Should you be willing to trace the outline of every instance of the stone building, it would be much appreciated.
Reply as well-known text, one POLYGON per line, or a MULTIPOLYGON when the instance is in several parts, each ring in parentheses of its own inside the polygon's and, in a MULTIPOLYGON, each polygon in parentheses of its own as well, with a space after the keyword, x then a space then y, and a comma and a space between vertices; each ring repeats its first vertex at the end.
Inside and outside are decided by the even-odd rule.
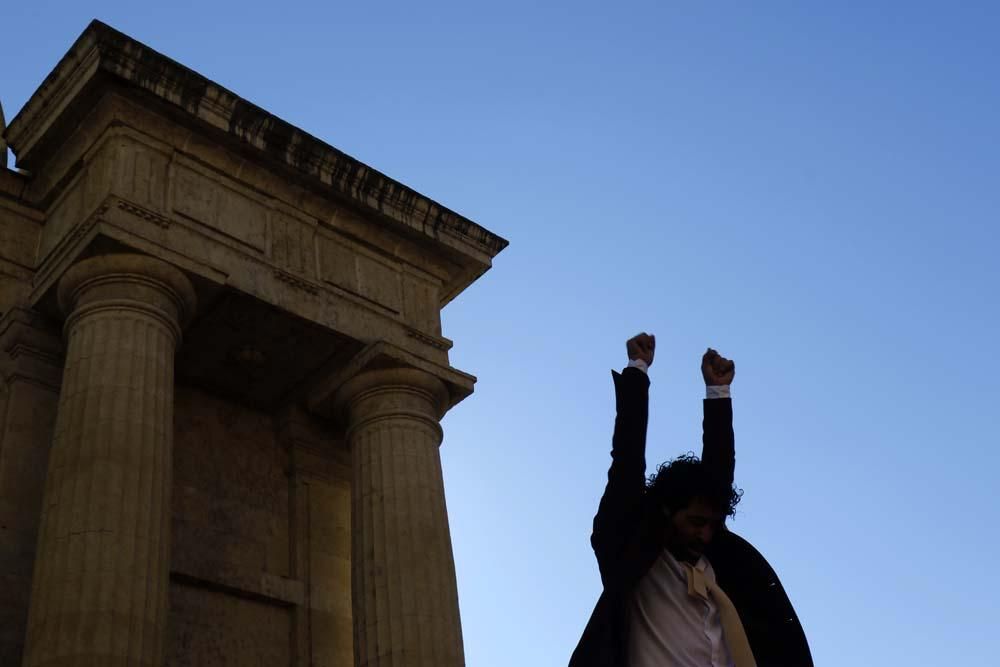
POLYGON ((325 666, 449 667, 464 664, 456 585, 439 454, 442 414, 471 393, 475 378, 449 365, 450 341, 441 335, 440 309, 486 271, 506 240, 268 113, 181 65, 97 21, 89 26, 4 131, 19 170, 0 171, 0 665, 325 666))

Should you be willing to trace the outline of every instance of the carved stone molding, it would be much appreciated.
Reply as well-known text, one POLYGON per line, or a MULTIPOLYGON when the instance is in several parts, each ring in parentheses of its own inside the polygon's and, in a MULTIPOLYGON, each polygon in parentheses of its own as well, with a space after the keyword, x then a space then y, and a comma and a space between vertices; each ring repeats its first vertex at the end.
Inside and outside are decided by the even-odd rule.
POLYGON ((171 221, 167 217, 126 201, 118 199, 116 207, 139 218, 152 223, 162 228, 166 229, 170 227, 171 221))
POLYGON ((274 277, 281 281, 286 283, 296 288, 304 291, 312 295, 318 294, 319 290, 318 286, 309 281, 285 271, 276 268, 273 273, 274 277))

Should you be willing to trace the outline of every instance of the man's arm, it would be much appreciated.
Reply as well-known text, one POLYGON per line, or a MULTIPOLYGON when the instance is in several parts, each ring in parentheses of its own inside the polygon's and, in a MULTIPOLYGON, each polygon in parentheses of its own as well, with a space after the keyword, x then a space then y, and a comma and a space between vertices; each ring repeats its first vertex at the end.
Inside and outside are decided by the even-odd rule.
POLYGON ((655 337, 645 334, 641 334, 628 341, 627 348, 630 360, 629 366, 620 374, 613 373, 616 396, 616 416, 611 455, 612 461, 608 474, 608 482, 593 523, 592 543, 602 576, 605 581, 640 516, 642 497, 645 484, 645 450, 648 415, 648 396, 649 380, 645 371, 652 363, 655 350, 655 337))
POLYGON ((730 396, 730 386, 735 376, 735 366, 734 362, 721 356, 710 347, 702 358, 702 372, 706 385, 706 398, 704 402, 703 441, 702 461, 709 470, 713 470, 720 481, 728 485, 733 484, 735 467, 734 433, 732 423, 732 402, 730 396))

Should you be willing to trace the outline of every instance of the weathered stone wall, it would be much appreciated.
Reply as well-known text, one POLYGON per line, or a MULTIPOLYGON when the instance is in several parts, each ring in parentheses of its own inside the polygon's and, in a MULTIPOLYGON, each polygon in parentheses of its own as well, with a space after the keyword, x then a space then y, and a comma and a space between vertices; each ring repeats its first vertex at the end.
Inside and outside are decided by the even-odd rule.
POLYGON ((283 666, 291 664, 291 617, 288 609, 219 592, 173 583, 170 593, 170 624, 168 628, 166 666, 171 667, 229 667, 239 665, 283 666))
POLYGON ((258 592, 263 574, 289 577, 289 491, 287 478, 288 452, 278 446, 272 418, 193 389, 179 388, 175 401, 175 426, 172 571, 250 592, 258 592))
POLYGON ((176 391, 172 552, 170 606, 167 636, 167 665, 174 667, 258 664, 269 665, 324 665, 349 667, 352 663, 350 573, 350 474, 344 449, 337 435, 303 414, 291 421, 250 409, 192 387, 181 386, 176 391))

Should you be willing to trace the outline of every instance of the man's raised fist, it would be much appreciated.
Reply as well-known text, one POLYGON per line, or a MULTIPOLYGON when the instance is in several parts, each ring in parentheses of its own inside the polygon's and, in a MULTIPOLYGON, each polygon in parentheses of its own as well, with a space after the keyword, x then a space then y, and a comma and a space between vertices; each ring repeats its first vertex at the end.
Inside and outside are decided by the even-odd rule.
POLYGON ((634 360, 638 359, 644 361, 648 367, 652 365, 655 351, 655 336, 645 333, 640 333, 627 341, 626 346, 629 359, 634 360))
POLYGON ((707 386, 711 386, 728 385, 732 383, 735 373, 735 365, 733 361, 725 358, 712 348, 708 348, 702 359, 702 364, 701 366, 704 379, 707 386))

